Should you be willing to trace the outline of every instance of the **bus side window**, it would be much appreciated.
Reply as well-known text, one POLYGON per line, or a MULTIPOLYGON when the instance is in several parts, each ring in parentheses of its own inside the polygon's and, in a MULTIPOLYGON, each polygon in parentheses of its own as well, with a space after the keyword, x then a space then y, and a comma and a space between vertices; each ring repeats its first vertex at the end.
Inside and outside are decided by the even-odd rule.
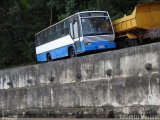
POLYGON ((73 27, 71 22, 70 24, 70 34, 73 39, 73 27))
POLYGON ((64 27, 66 35, 70 34, 69 33, 69 29, 70 25, 69 27, 69 21, 67 19, 64 24, 64 27))
POLYGON ((55 40, 55 33, 56 31, 55 26, 52 26, 51 29, 51 40, 55 40))
POLYGON ((45 31, 44 31, 40 34, 42 34, 42 39, 41 44, 44 44, 45 42, 45 31))
POLYGON ((50 29, 47 29, 46 32, 47 36, 46 37, 46 42, 49 42, 50 40, 49 36, 50 38, 50 29))
POLYGON ((66 35, 65 26, 65 21, 61 23, 61 37, 65 36, 66 35))
POLYGON ((61 36, 61 26, 59 22, 56 26, 56 39, 60 38, 61 36))
POLYGON ((37 45, 40 45, 40 35, 37 35, 37 45))

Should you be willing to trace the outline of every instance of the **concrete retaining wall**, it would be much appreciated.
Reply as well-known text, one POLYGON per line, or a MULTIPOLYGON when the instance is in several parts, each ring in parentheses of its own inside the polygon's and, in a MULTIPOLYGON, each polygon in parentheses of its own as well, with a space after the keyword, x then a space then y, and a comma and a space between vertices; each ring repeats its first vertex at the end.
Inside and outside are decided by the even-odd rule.
POLYGON ((106 80, 92 81, 76 83, 61 84, 57 85, 36 87, 25 88, 17 89, 1 90, 0 93, 1 98, 0 99, 0 107, 3 114, 7 116, 12 115, 17 115, 21 117, 44 117, 42 116, 49 117, 75 117, 79 116, 88 117, 109 117, 110 114, 114 115, 114 117, 119 117, 122 115, 137 115, 141 116, 152 115, 160 115, 160 84, 159 77, 160 79, 160 74, 155 74, 150 76, 136 77, 131 77, 116 79, 106 80))
POLYGON ((160 54, 159 50, 160 43, 157 43, 148 45, 113 51, 106 52, 77 58, 58 61, 36 65, 16 68, 0 71, 0 107, 2 116, 14 115, 15 114, 26 117, 44 116, 60 117, 61 116, 90 117, 88 116, 97 117, 102 117, 117 116, 125 114, 135 114, 140 116, 149 115, 160 115, 160 74, 159 70, 160 66, 160 54))
POLYGON ((0 71, 0 89, 8 89, 9 87, 10 86, 6 84, 11 82, 14 88, 17 88, 26 87, 30 85, 33 86, 38 86, 44 84, 51 84, 51 80, 53 85, 54 84, 61 83, 59 84, 67 83, 84 81, 88 81, 102 79, 108 79, 108 75, 107 77, 106 72, 109 68, 110 69, 112 70, 112 78, 120 77, 135 76, 142 76, 146 74, 148 74, 148 72, 145 68, 145 64, 147 63, 151 63, 152 65, 152 72, 159 72, 160 64, 160 56, 159 52, 160 48, 160 44, 159 43, 155 43, 150 45, 135 47, 132 48, 106 52, 87 56, 79 57, 75 59, 69 59, 51 62, 52 63, 46 63, 42 64, 23 67, 16 68, 0 71))

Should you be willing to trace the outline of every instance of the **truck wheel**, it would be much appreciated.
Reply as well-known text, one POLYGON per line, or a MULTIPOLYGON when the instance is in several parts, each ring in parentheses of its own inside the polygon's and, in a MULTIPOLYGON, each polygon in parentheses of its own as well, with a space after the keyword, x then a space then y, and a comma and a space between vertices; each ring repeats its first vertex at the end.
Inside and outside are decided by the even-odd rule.
POLYGON ((134 39, 134 46, 140 45, 139 44, 137 39, 134 39))
POLYGON ((76 56, 75 53, 75 51, 73 47, 72 46, 69 50, 69 57, 72 58, 76 56))
POLYGON ((135 46, 135 41, 133 40, 131 40, 127 38, 123 40, 123 44, 124 48, 129 47, 135 46))

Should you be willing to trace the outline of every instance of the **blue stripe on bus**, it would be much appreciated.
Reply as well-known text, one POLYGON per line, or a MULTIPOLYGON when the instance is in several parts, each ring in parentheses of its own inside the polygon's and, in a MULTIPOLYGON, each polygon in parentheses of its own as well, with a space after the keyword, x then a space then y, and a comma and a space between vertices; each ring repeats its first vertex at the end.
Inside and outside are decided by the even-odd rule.
POLYGON ((46 53, 40 53, 42 54, 38 54, 37 57, 37 61, 46 61, 46 53))
POLYGON ((68 56, 68 48, 73 45, 68 45, 70 46, 66 46, 52 50, 47 52, 43 53, 37 55, 37 61, 47 61, 47 53, 50 53, 52 59, 54 59, 66 57, 68 56))
MULTIPOLYGON (((69 45, 67 46, 66 46, 53 50, 43 53, 37 55, 37 61, 47 61, 47 57, 46 57, 47 55, 45 54, 49 53, 50 53, 50 54, 52 58, 53 59, 62 58, 68 56, 68 47, 72 46, 74 45, 69 45)), ((94 50, 98 50, 109 49, 116 48, 116 43, 108 41, 99 41, 97 42, 91 42, 90 45, 88 45, 82 46, 82 51, 85 52, 94 50)))

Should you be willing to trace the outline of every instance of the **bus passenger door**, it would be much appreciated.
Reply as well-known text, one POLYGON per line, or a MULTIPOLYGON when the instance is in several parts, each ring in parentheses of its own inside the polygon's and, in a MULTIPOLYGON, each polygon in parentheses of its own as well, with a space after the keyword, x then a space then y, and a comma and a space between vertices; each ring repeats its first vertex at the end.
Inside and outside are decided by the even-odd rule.
POLYGON ((73 35, 71 36, 73 37, 76 50, 76 53, 82 52, 82 49, 80 39, 80 32, 79 21, 78 20, 74 20, 73 24, 72 22, 72 28, 71 26, 72 31, 71 29, 73 35))

